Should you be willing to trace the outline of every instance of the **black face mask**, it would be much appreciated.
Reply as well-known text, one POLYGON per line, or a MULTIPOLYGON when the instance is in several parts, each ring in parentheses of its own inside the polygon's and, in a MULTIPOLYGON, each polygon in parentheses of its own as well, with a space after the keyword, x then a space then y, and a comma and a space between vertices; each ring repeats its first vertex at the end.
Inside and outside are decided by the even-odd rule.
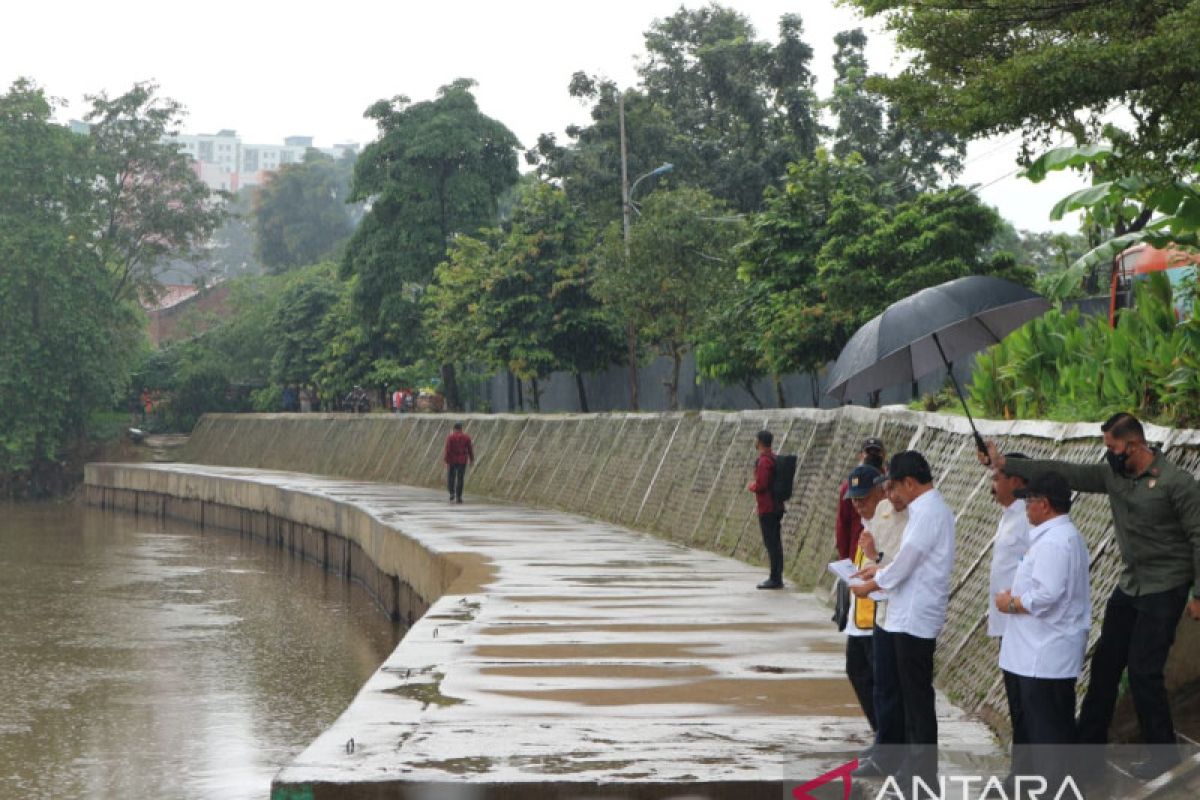
POLYGON ((1110 451, 1106 451, 1105 457, 1113 473, 1119 476, 1125 476, 1127 465, 1129 455, 1127 451, 1117 454, 1110 451))

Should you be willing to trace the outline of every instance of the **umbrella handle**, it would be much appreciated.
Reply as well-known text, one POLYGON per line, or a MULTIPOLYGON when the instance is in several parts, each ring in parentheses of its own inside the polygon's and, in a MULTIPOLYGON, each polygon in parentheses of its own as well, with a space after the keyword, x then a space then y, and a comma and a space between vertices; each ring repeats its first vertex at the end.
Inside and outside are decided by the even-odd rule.
POLYGON ((950 363, 945 354, 938 336, 935 332, 932 337, 946 367, 951 380, 970 424, 976 445, 979 451, 984 457, 985 464, 990 466, 991 462, 985 442, 977 429, 962 391, 950 363))

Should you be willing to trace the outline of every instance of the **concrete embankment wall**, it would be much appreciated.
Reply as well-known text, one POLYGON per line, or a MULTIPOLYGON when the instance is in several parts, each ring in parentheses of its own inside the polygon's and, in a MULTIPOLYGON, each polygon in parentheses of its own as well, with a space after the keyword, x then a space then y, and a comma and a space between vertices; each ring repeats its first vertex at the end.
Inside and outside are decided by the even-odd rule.
MULTIPOLYGON (((833 530, 837 486, 854 465, 862 438, 880 435, 891 452, 918 448, 930 459, 939 489, 958 514, 958 545, 948 624, 939 641, 938 680, 953 700, 1003 728, 1006 714, 994 643, 986 637, 989 551, 999 511, 990 497, 989 473, 978 464, 965 419, 896 409, 870 410, 849 406, 837 410, 791 409, 766 412, 584 415, 483 415, 462 417, 475 443, 477 463, 467 476, 467 493, 568 511, 655 533, 663 538, 761 564, 764 559, 751 497, 744 489, 753 467, 753 433, 765 427, 775 432, 778 451, 799 454, 795 495, 783 524, 788 578, 800 586, 828 591, 825 564, 835 557, 833 530)), ((442 444, 455 418, 448 415, 209 415, 200 421, 180 461, 285 470, 443 488, 442 444)), ((1103 454, 1097 425, 980 422, 984 435, 1000 439, 1004 448, 1040 457, 1092 462, 1103 454)), ((1118 575, 1119 564, 1106 497, 1082 496, 1072 513, 1092 552, 1092 583, 1097 621, 1118 575)), ((1200 634, 1185 620, 1170 668, 1169 683, 1175 687, 1200 677, 1200 634)), ((1194 473, 1200 471, 1200 432, 1150 428, 1150 437, 1164 446, 1170 457, 1194 473)), ((569 550, 569 539, 549 545, 569 550)))
POLYGON ((293 489, 258 483, 213 479, 197 474, 144 470, 139 465, 89 464, 86 468, 85 502, 99 508, 188 521, 198 526, 234 532, 287 550, 295 556, 318 564, 349 581, 360 583, 390 617, 411 627, 461 576, 471 581, 479 560, 466 553, 434 553, 358 507, 293 489))

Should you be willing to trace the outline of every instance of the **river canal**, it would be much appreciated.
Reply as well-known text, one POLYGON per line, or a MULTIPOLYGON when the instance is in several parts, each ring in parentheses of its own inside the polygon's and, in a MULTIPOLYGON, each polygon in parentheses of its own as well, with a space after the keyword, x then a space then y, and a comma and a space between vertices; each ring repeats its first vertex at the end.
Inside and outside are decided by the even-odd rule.
POLYGON ((403 635, 359 588, 266 544, 186 525, 65 505, 0 505, 0 798, 267 798, 271 777, 340 714, 403 635))

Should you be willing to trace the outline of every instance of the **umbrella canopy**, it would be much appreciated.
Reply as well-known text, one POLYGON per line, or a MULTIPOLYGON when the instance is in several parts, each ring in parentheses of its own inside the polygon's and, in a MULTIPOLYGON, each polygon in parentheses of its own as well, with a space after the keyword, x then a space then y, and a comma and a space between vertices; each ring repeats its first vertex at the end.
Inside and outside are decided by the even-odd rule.
POLYGON ((964 356, 972 354, 995 343, 1026 322, 1041 315, 1051 308, 1051 304, 1035 292, 1006 280, 989 276, 968 276, 922 290, 893 304, 858 330, 843 349, 829 375, 826 393, 840 399, 875 391, 889 386, 913 381, 964 356))

